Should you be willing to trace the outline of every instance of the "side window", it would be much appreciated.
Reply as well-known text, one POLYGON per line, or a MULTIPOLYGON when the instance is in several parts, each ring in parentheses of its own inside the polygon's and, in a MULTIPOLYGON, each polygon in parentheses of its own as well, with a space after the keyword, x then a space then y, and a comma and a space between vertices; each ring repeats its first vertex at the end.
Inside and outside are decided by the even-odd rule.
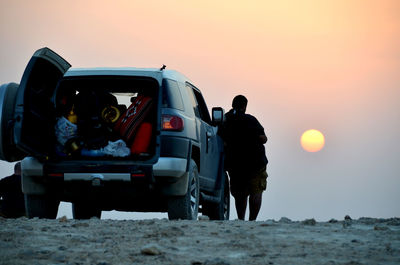
POLYGON ((186 89, 188 93, 191 103, 191 105, 192 105, 196 116, 200 118, 201 118, 199 111, 199 107, 198 106, 197 101, 194 96, 192 87, 188 85, 186 85, 186 89))
POLYGON ((196 89, 189 86, 186 87, 189 88, 190 88, 192 96, 193 94, 194 96, 194 100, 196 101, 197 109, 199 115, 202 120, 209 124, 211 124, 211 120, 209 112, 203 97, 200 92, 196 89))
POLYGON ((165 107, 172 108, 180 110, 184 110, 184 108, 181 94, 179 90, 178 84, 175 80, 165 79, 163 80, 162 91, 162 106, 165 107))

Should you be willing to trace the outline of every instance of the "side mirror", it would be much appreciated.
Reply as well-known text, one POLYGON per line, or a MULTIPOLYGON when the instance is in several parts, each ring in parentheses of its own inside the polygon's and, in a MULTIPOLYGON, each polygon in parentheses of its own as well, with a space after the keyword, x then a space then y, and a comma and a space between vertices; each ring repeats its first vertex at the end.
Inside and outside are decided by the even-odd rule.
POLYGON ((212 121, 213 125, 221 125, 224 120, 224 116, 225 112, 223 108, 219 107, 213 107, 212 110, 212 121))

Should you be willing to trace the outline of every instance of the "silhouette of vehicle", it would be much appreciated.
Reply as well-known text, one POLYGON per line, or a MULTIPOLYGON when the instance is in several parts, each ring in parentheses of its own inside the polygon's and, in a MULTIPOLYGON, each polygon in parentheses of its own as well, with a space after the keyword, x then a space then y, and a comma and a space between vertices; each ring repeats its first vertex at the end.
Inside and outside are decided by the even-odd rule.
MULTIPOLYGON (((196 220, 199 211, 213 219, 223 220, 229 218, 229 182, 223 166, 223 142, 217 134, 218 126, 223 117, 223 109, 214 107, 212 120, 200 90, 180 72, 165 69, 113 68, 70 69, 70 64, 57 54, 48 48, 42 48, 35 52, 24 72, 20 84, 12 83, 2 85, 0 91, 0 159, 11 162, 22 159, 22 184, 28 217, 56 218, 60 201, 71 202, 73 207, 73 217, 79 219, 86 219, 94 216, 101 217, 101 211, 117 210, 122 211, 157 212, 168 212, 169 219, 183 219, 196 220), (108 94, 118 101, 116 107, 108 110, 122 113, 131 106, 132 98, 142 95, 150 99, 152 103, 145 120, 151 124, 150 137, 146 151, 122 157, 98 154, 83 155, 84 142, 68 142, 69 150, 58 150, 59 145, 55 129, 62 105, 67 97, 86 93, 88 90, 96 94, 108 94)), ((90 110, 100 102, 88 97, 87 101, 80 101, 81 106, 72 106, 90 110)), ((88 134, 94 137, 103 135, 89 129, 88 134)), ((102 120, 99 124, 109 129, 102 120)), ((78 123, 78 132, 83 125, 78 123)))

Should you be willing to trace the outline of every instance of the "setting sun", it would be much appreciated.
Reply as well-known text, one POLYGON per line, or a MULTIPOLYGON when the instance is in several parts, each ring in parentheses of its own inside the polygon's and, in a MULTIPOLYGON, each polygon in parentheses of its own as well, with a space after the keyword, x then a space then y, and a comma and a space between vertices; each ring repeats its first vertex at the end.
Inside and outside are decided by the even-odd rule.
POLYGON ((301 137, 301 144, 304 150, 308 151, 309 152, 317 152, 321 150, 324 146, 325 142, 325 138, 323 134, 319 131, 314 129, 311 129, 304 132, 301 137))

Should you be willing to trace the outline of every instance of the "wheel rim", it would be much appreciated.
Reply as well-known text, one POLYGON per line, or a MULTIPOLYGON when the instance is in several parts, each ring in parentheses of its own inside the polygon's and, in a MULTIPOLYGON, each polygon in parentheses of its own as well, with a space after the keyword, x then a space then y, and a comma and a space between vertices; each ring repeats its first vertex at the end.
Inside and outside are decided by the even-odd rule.
POLYGON ((197 199, 198 195, 197 192, 198 192, 197 187, 197 182, 195 177, 193 177, 191 181, 190 190, 190 203, 191 213, 193 217, 194 217, 196 209, 197 203, 197 199))

